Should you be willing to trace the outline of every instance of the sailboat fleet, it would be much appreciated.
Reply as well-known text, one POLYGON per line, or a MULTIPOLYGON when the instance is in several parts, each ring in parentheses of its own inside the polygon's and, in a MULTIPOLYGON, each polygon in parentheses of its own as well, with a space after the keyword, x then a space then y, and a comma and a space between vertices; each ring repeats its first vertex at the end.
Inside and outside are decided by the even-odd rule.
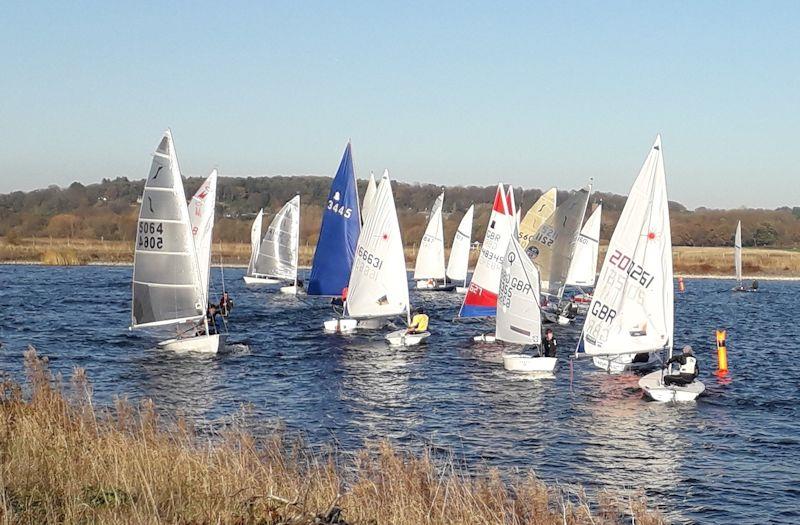
MULTIPOLYGON (((444 191, 433 202, 415 260, 412 282, 419 291, 465 293, 456 320, 477 319, 494 323, 495 332, 475 336, 474 342, 501 346, 506 370, 530 373, 553 373, 557 360, 539 353, 543 322, 570 323, 578 312, 586 315, 575 357, 589 356, 595 366, 614 373, 657 367, 665 353, 672 357, 674 346, 674 301, 670 225, 661 137, 657 138, 633 185, 606 252, 598 277, 602 202, 596 206, 584 224, 592 183, 569 194, 560 204, 555 187, 542 194, 522 219, 516 206, 513 188, 499 183, 472 278, 468 274, 475 206, 467 208, 453 237, 450 253, 446 260, 444 225, 444 191), (578 291, 572 299, 564 297, 567 287, 578 291)), ((377 182, 371 173, 360 207, 351 146, 348 142, 326 200, 312 266, 305 287, 298 277, 300 196, 292 197, 274 216, 262 237, 264 210, 259 210, 251 226, 251 254, 244 281, 247 286, 277 285, 282 293, 331 298, 335 316, 322 325, 328 334, 384 329, 400 317, 409 325, 414 311, 410 299, 404 247, 388 169, 377 182)), ((217 352, 224 347, 227 334, 208 313, 212 239, 218 173, 214 170, 187 204, 171 131, 166 131, 156 150, 142 196, 137 232, 132 286, 131 329, 172 327, 171 337, 158 343, 159 348, 177 351, 217 352)), ((683 386, 665 383, 663 369, 644 376, 639 383, 648 396, 661 402, 694 400, 705 388, 698 380, 683 386)), ((402 328, 386 334, 387 343, 397 346, 417 345, 431 335, 402 328)), ((741 290, 741 223, 735 235, 735 272, 741 290)))

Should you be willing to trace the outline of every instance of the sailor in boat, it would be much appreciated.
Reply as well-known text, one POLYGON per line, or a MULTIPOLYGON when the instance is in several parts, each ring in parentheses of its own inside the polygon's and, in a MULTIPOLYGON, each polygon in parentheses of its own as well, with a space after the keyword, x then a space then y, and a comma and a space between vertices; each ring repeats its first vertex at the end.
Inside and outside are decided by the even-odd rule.
POLYGON ((542 348, 544 357, 551 357, 555 358, 557 353, 557 341, 554 336, 552 329, 548 328, 545 332, 545 337, 542 343, 542 348))
POLYGON ((219 333, 219 327, 217 321, 217 317, 219 313, 217 309, 217 306, 213 304, 209 304, 206 313, 206 321, 208 328, 208 334, 206 334, 205 327, 202 323, 197 328, 197 335, 214 335, 219 333))
POLYGON ((344 310, 344 306, 347 299, 348 291, 348 287, 343 287, 340 297, 335 297, 331 300, 331 304, 336 312, 342 314, 344 310))
POLYGON ((683 348, 682 354, 673 355, 664 365, 666 367, 673 363, 679 363, 679 373, 673 374, 665 375, 663 379, 664 385, 668 386, 672 385, 681 386, 685 386, 692 383, 697 377, 699 373, 699 368, 691 346, 687 345, 683 348))
POLYGON ((410 334, 418 334, 427 331, 429 322, 429 317, 425 314, 424 309, 420 307, 415 310, 410 325, 408 326, 407 333, 410 334))
POLYGON ((218 308, 219 312, 222 316, 227 318, 234 307, 234 303, 227 292, 223 292, 222 296, 220 300, 218 308))
POLYGON ((753 280, 751 285, 751 289, 754 291, 756 291, 757 290, 759 285, 757 280, 753 280))

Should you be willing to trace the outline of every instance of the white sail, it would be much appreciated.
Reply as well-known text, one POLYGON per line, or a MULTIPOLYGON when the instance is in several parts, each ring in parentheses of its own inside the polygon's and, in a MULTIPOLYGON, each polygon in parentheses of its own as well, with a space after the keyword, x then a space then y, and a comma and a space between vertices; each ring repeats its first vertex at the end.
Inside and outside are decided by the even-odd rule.
POLYGON ((518 240, 518 235, 513 235, 510 241, 503 261, 497 305, 496 324, 496 338, 509 343, 524 345, 537 345, 541 343, 541 325, 539 273, 536 267, 530 260, 518 240))
POLYGON ((446 271, 446 276, 453 281, 466 281, 468 271, 469 255, 471 244, 471 235, 473 223, 474 211, 474 205, 471 205, 460 222, 454 237, 446 271))
POLYGON ((742 252, 741 229, 741 221, 737 222, 737 227, 735 235, 734 250, 734 255, 735 267, 736 279, 741 287, 742 279, 742 252))
POLYGON ((590 185, 571 194, 567 200, 558 206, 550 217, 542 224, 534 237, 530 239, 526 250, 540 270, 542 293, 560 299, 563 293, 575 245, 586 209, 591 189, 590 185))
POLYGON ((205 312, 205 298, 191 228, 186 198, 170 130, 167 130, 154 154, 149 174, 145 183, 137 226, 137 236, 135 245, 132 290, 132 327, 156 326, 201 319, 205 312))
POLYGON ((217 187, 217 172, 215 168, 194 195, 189 203, 190 221, 201 280, 201 285, 205 298, 203 305, 208 303, 208 289, 211 261, 211 254, 217 187))
POLYGON ((426 229, 420 244, 416 260, 414 275, 415 280, 433 279, 440 280, 445 279, 444 237, 442 213, 444 194, 442 191, 433 204, 426 229))
POLYGON ((585 352, 590 355, 612 355, 658 351, 673 346, 674 302, 671 233, 661 140, 658 136, 631 190, 610 242, 584 326, 583 343, 585 352))
POLYGON ((347 314, 353 318, 370 318, 389 317, 408 312, 409 306, 409 296, 404 251, 389 175, 387 169, 382 177, 359 237, 349 283, 346 305, 347 314))
POLYGON ((251 227, 251 253, 246 276, 253 276, 255 272, 255 263, 257 259, 260 247, 261 239, 261 234, 263 218, 263 209, 260 209, 251 227))
POLYGON ((362 219, 362 223, 366 222, 366 218, 377 190, 376 182, 375 180, 374 173, 370 171, 370 177, 368 183, 362 202, 361 211, 362 219))
POLYGON ((556 188, 552 188, 541 195, 528 211, 520 223, 518 236, 522 247, 527 248, 529 243, 538 232, 542 224, 550 218, 555 210, 557 202, 557 192, 556 188))
POLYGON ((601 222, 602 204, 599 204, 584 225, 576 241, 575 248, 567 277, 567 285, 582 287, 593 287, 596 279, 599 250, 599 241, 601 222))
POLYGON ((299 196, 295 196, 283 206, 273 219, 261 243, 255 263, 255 274, 262 275, 269 277, 290 280, 294 280, 297 275, 297 265, 299 240, 300 200, 299 196))

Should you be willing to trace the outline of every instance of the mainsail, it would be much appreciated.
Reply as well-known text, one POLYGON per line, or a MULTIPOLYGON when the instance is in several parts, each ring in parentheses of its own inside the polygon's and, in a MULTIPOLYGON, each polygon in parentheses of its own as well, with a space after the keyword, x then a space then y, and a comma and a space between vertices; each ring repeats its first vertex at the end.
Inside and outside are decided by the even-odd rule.
POLYGON ((428 224, 422 238, 416 260, 414 275, 415 280, 433 279, 440 280, 445 279, 444 237, 442 213, 444 191, 437 198, 432 206, 428 224))
POLYGON ((526 251, 538 266, 540 273, 542 290, 544 294, 560 299, 563 293, 577 237, 579 233, 588 202, 591 184, 573 193, 566 201, 559 205, 550 217, 542 224, 534 237, 530 239, 526 251))
POLYGON ((599 253, 599 240, 601 223, 602 203, 597 206, 584 225, 577 239, 567 278, 567 285, 582 287, 594 287, 599 253))
POLYGON ((510 202, 507 198, 502 184, 499 184, 497 190, 485 237, 477 263, 458 317, 474 317, 495 316, 497 297, 502 263, 510 237, 513 231, 513 208, 509 207, 510 202))
POLYGON ((737 224, 736 234, 735 232, 734 252, 735 270, 736 276, 739 286, 743 285, 742 284, 742 252, 741 229, 741 220, 737 224))
POLYGON ((362 224, 364 223, 368 214, 371 205, 375 195, 377 188, 374 173, 370 171, 370 176, 364 196, 362 203, 361 210, 362 224))
POLYGON ((446 272, 446 276, 453 281, 462 281, 466 282, 468 270, 469 255, 474 212, 474 205, 471 205, 460 222, 454 237, 446 272))
POLYGON ((590 355, 614 355, 657 351, 672 347, 674 317, 673 306, 674 300, 671 235, 661 138, 658 136, 633 185, 610 242, 584 326, 582 341, 585 352, 590 355))
POLYGON ((516 235, 512 235, 503 261, 500 281, 496 321, 496 338, 509 343, 524 345, 533 345, 541 343, 541 325, 539 273, 536 267, 528 257, 519 242, 516 235))
POLYGON ((255 272, 255 263, 257 259, 261 242, 261 235, 263 216, 263 209, 260 209, 251 227, 251 253, 246 276, 253 276, 255 272))
POLYGON ((201 280, 201 286, 205 297, 203 304, 208 304, 208 290, 211 261, 211 252, 217 189, 217 171, 215 168, 194 195, 189 204, 189 210, 191 229, 193 235, 195 249, 201 280))
POLYGON ((372 318, 389 317, 404 313, 408 314, 409 306, 409 294, 403 245, 389 176, 387 169, 381 180, 358 242, 357 253, 350 278, 346 306, 346 314, 353 318, 372 318))
POLYGON ((357 186, 352 161, 351 144, 348 143, 330 190, 323 215, 319 238, 315 252, 307 291, 308 295, 339 296, 348 284, 356 246, 361 228, 357 186))
POLYGON ((283 206, 273 219, 261 243, 255 263, 255 274, 279 279, 294 280, 297 274, 298 244, 299 246, 300 197, 296 196, 283 206))
POLYGON ((556 188, 552 188, 541 195, 528 211, 520 223, 518 236, 522 247, 527 248, 528 244, 538 232, 542 224, 550 218, 556 208, 557 198, 557 192, 556 188))
POLYGON ((149 174, 145 183, 137 226, 137 236, 135 245, 132 290, 132 327, 141 327, 171 324, 201 319, 205 312, 205 297, 190 224, 189 213, 171 133, 167 130, 154 154, 149 174))

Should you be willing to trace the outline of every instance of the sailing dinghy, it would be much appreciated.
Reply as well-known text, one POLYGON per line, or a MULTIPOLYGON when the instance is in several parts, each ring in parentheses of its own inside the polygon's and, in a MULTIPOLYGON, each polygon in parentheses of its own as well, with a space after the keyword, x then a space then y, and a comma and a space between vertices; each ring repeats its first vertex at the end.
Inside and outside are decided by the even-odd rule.
MULTIPOLYGON (((300 214, 299 210, 300 202, 299 194, 285 204, 274 217, 257 249, 253 252, 247 274, 244 278, 246 285, 275 284, 289 281, 293 284, 279 288, 282 293, 297 294, 300 214)), ((253 244, 253 234, 260 234, 261 218, 264 214, 261 210, 251 230, 251 244, 253 244)))
POLYGON ((468 271, 469 255, 471 244, 471 237, 474 213, 474 205, 471 205, 460 222, 456 232, 454 236, 447 268, 446 275, 451 281, 464 283, 462 287, 457 287, 456 290, 459 294, 467 291, 466 284, 468 271))
MULTIPOLYGON (((380 181, 358 241, 355 259, 349 281, 347 299, 345 303, 345 313, 348 318, 341 321, 358 321, 358 328, 377 329, 385 327, 392 318, 403 314, 410 324, 409 294, 403 245, 389 175, 387 170, 380 181)), ((417 344, 430 334, 426 332, 419 334, 405 335, 405 329, 388 335, 387 340, 392 344, 417 344)))
POLYGON ((732 290, 735 292, 753 292, 757 291, 757 284, 755 280, 750 288, 745 288, 743 284, 742 265, 742 251, 741 228, 741 221, 738 221, 735 235, 734 246, 734 255, 735 277, 737 281, 737 286, 732 290))
MULTIPOLYGON (((661 139, 658 135, 632 187, 610 242, 584 326, 579 349, 592 356, 595 366, 613 373, 651 368, 659 364, 662 351, 668 349, 671 355, 674 342, 674 299, 671 234, 661 139)), ((674 387, 659 386, 662 371, 657 371, 658 379, 649 374, 648 388, 673 390, 674 387)))
POLYGON ((131 329, 138 329, 174 326, 177 333, 175 338, 157 343, 160 349, 214 353, 224 346, 225 334, 210 334, 206 316, 211 242, 216 191, 216 172, 213 172, 193 198, 191 206, 187 206, 185 194, 171 132, 167 129, 154 154, 150 171, 144 188, 138 221, 132 284, 132 316, 131 329))
POLYGON ((565 313, 565 308, 560 304, 567 281, 567 276, 587 206, 591 189, 591 184, 572 193, 568 199, 558 206, 550 217, 544 221, 535 235, 529 239, 526 251, 539 269, 542 282, 542 294, 545 300, 543 313, 546 320, 567 325, 571 320, 565 313))
MULTIPOLYGON (((540 279, 538 270, 528 257, 518 239, 518 235, 512 235, 503 262, 499 290, 495 336, 496 340, 523 347, 541 344, 540 279)), ((517 352, 503 355, 504 368, 509 371, 544 374, 551 374, 556 366, 557 358, 537 356, 517 352)))
POLYGON ((585 312, 591 300, 591 295, 583 290, 595 287, 599 251, 599 241, 601 222, 602 202, 595 209, 585 223, 577 239, 574 252, 568 273, 566 285, 578 288, 581 292, 572 297, 572 302, 577 305, 579 311, 585 312))
POLYGON ((251 254, 246 274, 242 277, 247 286, 256 286, 278 284, 280 280, 269 278, 264 275, 258 275, 256 272, 256 261, 258 260, 260 248, 262 241, 261 236, 263 217, 263 209, 260 209, 251 227, 251 254))
POLYGON ((444 250, 444 237, 442 211, 444 196, 443 191, 435 201, 430 213, 429 220, 420 245, 415 264, 414 279, 416 283, 417 289, 435 291, 451 291, 455 289, 455 284, 447 283, 444 250))
POLYGON ((362 226, 365 221, 375 195, 377 188, 374 173, 370 171, 370 177, 367 186, 362 202, 361 210, 361 214, 362 226))

